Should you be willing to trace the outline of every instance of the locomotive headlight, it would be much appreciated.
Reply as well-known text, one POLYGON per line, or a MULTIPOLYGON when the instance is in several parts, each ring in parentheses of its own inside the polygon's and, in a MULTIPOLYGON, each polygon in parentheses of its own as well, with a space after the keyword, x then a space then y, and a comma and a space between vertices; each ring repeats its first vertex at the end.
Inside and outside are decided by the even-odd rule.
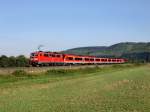
POLYGON ((34 58, 35 61, 39 60, 37 59, 39 58, 34 58))

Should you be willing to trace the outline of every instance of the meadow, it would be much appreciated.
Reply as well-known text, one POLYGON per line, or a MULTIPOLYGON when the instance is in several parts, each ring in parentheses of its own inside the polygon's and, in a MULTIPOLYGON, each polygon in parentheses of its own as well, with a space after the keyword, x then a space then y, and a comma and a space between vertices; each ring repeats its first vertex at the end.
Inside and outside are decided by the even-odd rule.
POLYGON ((102 67, 98 67, 98 66, 90 68, 88 67, 84 68, 72 69, 52 69, 45 71, 47 72, 31 74, 26 72, 22 70, 17 70, 10 74, 0 76, 0 112, 150 112, 150 64, 142 65, 130 65, 126 64, 124 65, 117 65, 102 67))

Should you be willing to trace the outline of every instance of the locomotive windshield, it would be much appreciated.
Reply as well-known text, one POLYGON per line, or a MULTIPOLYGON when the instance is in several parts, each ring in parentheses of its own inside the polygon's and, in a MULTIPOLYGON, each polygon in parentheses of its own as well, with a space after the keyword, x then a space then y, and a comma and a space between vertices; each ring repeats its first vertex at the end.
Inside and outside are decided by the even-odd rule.
POLYGON ((39 55, 35 53, 31 53, 31 57, 34 57, 39 55))

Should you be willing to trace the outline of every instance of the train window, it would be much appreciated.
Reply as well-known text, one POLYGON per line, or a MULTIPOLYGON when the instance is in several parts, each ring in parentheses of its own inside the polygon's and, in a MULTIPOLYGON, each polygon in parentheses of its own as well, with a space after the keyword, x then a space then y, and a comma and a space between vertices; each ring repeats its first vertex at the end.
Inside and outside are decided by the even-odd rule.
POLYGON ((46 57, 48 57, 48 54, 46 53, 43 55, 46 57))
POLYGON ((49 54, 49 57, 52 57, 52 54, 49 54))
POLYGON ((33 56, 37 56, 39 55, 35 53, 31 53, 31 56, 35 57, 33 56))
POLYGON ((108 59, 109 63, 111 60, 112 59, 108 59))
POLYGON ((82 58, 79 58, 79 60, 82 60, 82 58))
POLYGON ((53 55, 52 53, 52 57, 55 57, 54 53, 53 55))
POLYGON ((100 59, 96 59, 96 61, 100 61, 100 59))
POLYGON ((104 61, 107 61, 107 59, 104 59, 104 61))
POLYGON ((79 61, 83 59, 81 58, 75 58, 75 60, 79 61))
POLYGON ((90 59, 90 61, 94 61, 94 59, 90 59))
POLYGON ((104 61, 104 59, 101 59, 101 61, 104 61))
POLYGON ((107 61, 107 59, 101 59, 101 61, 107 61))
POLYGON ((73 57, 67 57, 67 60, 73 60, 73 57))
POLYGON ((115 62, 117 60, 114 59, 111 61, 115 62))
POLYGON ((56 57, 60 58, 60 55, 56 55, 56 57))
POLYGON ((85 58, 85 61, 89 61, 89 58, 85 58))

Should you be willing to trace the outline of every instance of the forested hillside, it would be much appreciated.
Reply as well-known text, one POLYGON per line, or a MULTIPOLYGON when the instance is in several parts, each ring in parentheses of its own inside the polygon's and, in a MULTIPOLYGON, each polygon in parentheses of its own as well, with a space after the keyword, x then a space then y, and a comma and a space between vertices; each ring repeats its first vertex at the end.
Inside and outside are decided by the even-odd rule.
POLYGON ((129 53, 135 53, 146 52, 150 52, 150 42, 146 43, 137 43, 131 42, 128 42, 124 43, 120 43, 109 46, 99 46, 87 47, 83 47, 75 48, 64 51, 66 53, 76 54, 81 55, 95 55, 99 56, 108 55, 121 56, 122 54, 129 53))

